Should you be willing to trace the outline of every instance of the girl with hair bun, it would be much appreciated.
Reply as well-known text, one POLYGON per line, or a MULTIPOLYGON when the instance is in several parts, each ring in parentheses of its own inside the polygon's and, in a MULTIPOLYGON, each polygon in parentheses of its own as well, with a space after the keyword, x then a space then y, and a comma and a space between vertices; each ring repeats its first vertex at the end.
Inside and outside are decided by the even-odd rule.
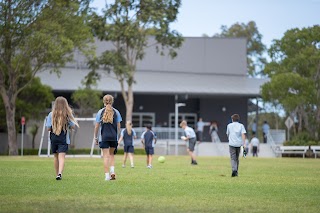
POLYGON ((52 111, 48 115, 46 121, 46 127, 50 133, 51 148, 54 155, 54 165, 56 173, 56 180, 62 180, 62 173, 64 169, 65 160, 65 156, 68 150, 68 145, 70 142, 69 130, 75 127, 75 126, 79 127, 79 126, 73 115, 72 109, 69 106, 67 101, 64 97, 60 96, 55 99, 52 111))
POLYGON ((114 152, 118 145, 117 143, 118 139, 118 135, 120 131, 120 122, 123 120, 118 110, 113 107, 114 98, 110 95, 105 95, 103 98, 104 108, 99 110, 96 116, 94 132, 94 140, 97 145, 102 149, 104 166, 105 178, 106 181, 110 180, 114 180, 116 179, 114 163, 114 152))

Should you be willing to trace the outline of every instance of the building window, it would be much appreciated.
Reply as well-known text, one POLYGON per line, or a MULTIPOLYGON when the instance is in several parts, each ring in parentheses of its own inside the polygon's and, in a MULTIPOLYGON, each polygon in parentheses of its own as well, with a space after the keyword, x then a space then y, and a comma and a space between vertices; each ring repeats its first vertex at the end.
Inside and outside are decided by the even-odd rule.
MULTIPOLYGON (((179 125, 182 120, 186 120, 188 125, 189 126, 193 128, 195 127, 197 120, 197 114, 195 113, 179 113, 178 118, 178 123, 179 125)), ((169 126, 174 128, 175 126, 175 113, 170 113, 169 116, 169 126)))
POLYGON ((155 124, 155 113, 138 113, 134 112, 132 115, 132 123, 133 127, 144 127, 149 124, 149 125, 154 126, 155 124))

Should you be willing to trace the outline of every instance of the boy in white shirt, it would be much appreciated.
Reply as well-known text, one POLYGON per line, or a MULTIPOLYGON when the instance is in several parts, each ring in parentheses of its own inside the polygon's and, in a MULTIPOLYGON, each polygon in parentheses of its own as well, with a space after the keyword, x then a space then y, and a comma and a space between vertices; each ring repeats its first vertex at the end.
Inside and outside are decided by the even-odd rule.
POLYGON ((234 177, 238 176, 239 158, 240 148, 243 144, 244 149, 245 147, 246 131, 243 125, 244 124, 239 123, 240 117, 238 114, 231 115, 232 123, 228 124, 226 133, 228 137, 229 141, 229 150, 230 154, 232 171, 232 175, 230 176, 234 177))

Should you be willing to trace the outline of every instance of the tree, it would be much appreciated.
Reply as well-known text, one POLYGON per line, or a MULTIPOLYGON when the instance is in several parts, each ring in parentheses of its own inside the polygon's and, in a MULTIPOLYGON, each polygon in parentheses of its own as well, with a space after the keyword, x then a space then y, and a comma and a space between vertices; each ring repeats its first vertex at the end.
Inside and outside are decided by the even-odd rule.
POLYGON ((255 76, 263 74, 263 69, 266 59, 262 56, 266 50, 266 46, 262 42, 262 36, 258 30, 257 24, 253 21, 249 21, 247 24, 243 23, 234 23, 229 29, 226 25, 221 26, 221 34, 215 34, 214 37, 229 38, 247 38, 247 64, 248 74, 251 76, 255 76))
MULTIPOLYGON (((31 119, 36 120, 44 117, 42 112, 49 107, 54 97, 52 90, 49 86, 42 85, 40 79, 37 77, 32 80, 32 81, 22 92, 18 94, 16 101, 15 126, 18 127, 20 126, 21 115, 25 117, 27 121, 31 119)), ((1 120, 0 125, 0 129, 6 131, 6 124, 5 120, 1 120)), ((5 117, 5 109, 0 112, 0 117, 5 117)), ((0 109, 4 109, 4 104, 0 98, 0 109)))
POLYGON ((134 101, 133 91, 132 87, 135 81, 136 64, 138 60, 142 60, 144 56, 144 49, 152 45, 158 45, 157 50, 162 54, 167 51, 172 58, 176 56, 175 48, 180 47, 183 40, 180 34, 176 31, 170 29, 170 24, 176 20, 181 1, 179 0, 161 0, 157 1, 151 0, 115 0, 113 4, 107 4, 102 16, 95 14, 91 23, 94 33, 100 40, 112 42, 114 48, 110 50, 106 50, 102 55, 94 59, 89 63, 92 70, 91 75, 96 78, 98 75, 92 75, 101 64, 108 72, 112 71, 115 75, 121 86, 122 95, 126 106, 126 120, 131 120, 134 101), (154 44, 147 43, 151 35, 155 40, 154 44))
POLYGON ((18 94, 22 92, 32 81, 37 72, 45 68, 57 72, 59 67, 64 65, 68 61, 72 60, 72 54, 75 47, 83 50, 91 35, 90 29, 86 25, 86 16, 89 11, 88 7, 90 0, 30 0, 26 1, 22 0, 0 0, 0 93, 5 107, 6 115, 6 122, 8 131, 9 151, 9 155, 17 155, 18 151, 16 137, 15 116, 16 118, 16 102, 18 94))
POLYGON ((73 102, 77 104, 79 108, 81 116, 82 115, 90 115, 92 116, 93 111, 101 107, 102 103, 101 99, 102 93, 103 92, 99 91, 89 88, 81 88, 83 89, 79 89, 73 93, 71 99, 72 97, 73 102))
POLYGON ((269 50, 269 55, 272 61, 266 65, 265 72, 270 77, 271 81, 262 86, 262 95, 265 101, 277 101, 281 104, 287 112, 297 115, 298 121, 298 132, 307 131, 310 136, 317 140, 319 139, 320 121, 320 25, 316 25, 312 27, 299 29, 297 28, 289 30, 285 33, 282 39, 278 40, 274 40, 272 45, 269 50))

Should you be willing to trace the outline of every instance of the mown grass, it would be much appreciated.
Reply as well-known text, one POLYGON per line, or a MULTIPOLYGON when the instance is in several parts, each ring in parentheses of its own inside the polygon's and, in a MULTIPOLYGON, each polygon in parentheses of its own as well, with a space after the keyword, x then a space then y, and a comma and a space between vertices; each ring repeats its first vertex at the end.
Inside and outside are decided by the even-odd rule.
POLYGON ((282 212, 318 212, 320 207, 320 159, 285 158, 271 159, 255 158, 241 159, 240 164, 239 177, 231 178, 230 163, 228 158, 208 157, 199 158, 199 166, 190 166, 190 160, 187 156, 177 157, 172 156, 166 157, 166 161, 163 165, 154 160, 154 169, 147 169, 145 165, 145 156, 135 156, 135 168, 121 168, 122 155, 116 155, 116 165, 117 181, 104 182, 104 175, 102 165, 102 159, 67 158, 65 170, 62 181, 56 181, 53 166, 53 158, 23 157, 0 157, 0 212, 142 212, 282 212))

